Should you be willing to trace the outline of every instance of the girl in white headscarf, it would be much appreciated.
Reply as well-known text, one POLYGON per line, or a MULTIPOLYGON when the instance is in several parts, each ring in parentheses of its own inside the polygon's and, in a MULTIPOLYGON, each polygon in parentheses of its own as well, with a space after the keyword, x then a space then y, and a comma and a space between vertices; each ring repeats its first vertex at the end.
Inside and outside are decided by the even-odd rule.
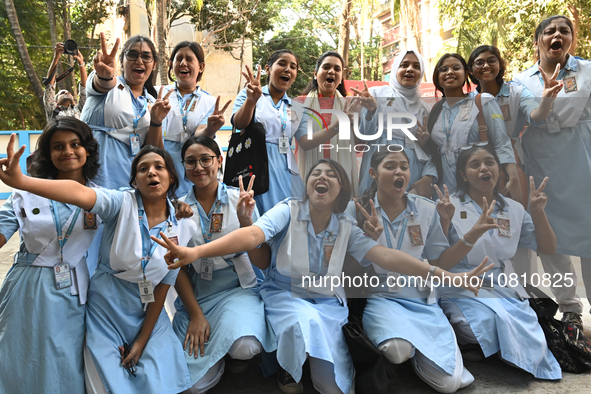
MULTIPOLYGON (((376 151, 387 149, 387 145, 397 144, 403 147, 409 158, 409 163, 412 175, 408 187, 408 192, 429 197, 433 194, 432 183, 437 174, 435 167, 431 162, 429 157, 422 149, 419 141, 428 139, 428 133, 426 129, 426 121, 431 108, 421 98, 421 88, 420 84, 424 74, 424 64, 422 56, 416 50, 409 50, 399 54, 394 60, 389 85, 369 88, 365 87, 363 91, 351 89, 356 93, 367 99, 362 101, 365 108, 361 115, 360 132, 365 135, 376 135, 375 140, 365 142, 369 148, 363 155, 360 172, 360 193, 371 187, 372 180, 368 175, 371 158, 376 151), (392 112, 407 113, 414 115, 417 120, 417 125, 408 129, 418 138, 418 142, 411 140, 401 129, 392 130, 392 139, 387 139, 387 114, 392 112), (384 125, 382 132, 378 133, 380 124, 384 125), (382 123, 379 113, 384 118, 382 123)), ((408 123, 410 119, 394 119, 395 123, 408 123)))

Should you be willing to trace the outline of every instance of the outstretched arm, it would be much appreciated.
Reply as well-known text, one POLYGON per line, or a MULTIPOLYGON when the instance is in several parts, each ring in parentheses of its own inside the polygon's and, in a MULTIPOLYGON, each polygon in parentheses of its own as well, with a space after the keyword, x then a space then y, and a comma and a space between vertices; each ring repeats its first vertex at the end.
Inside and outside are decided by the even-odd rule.
POLYGON ((20 158, 24 152, 25 147, 24 145, 16 152, 14 152, 14 145, 17 134, 12 134, 7 147, 7 157, 0 160, 0 180, 9 186, 22 190, 53 200, 78 206, 86 210, 91 210, 94 206, 96 202, 96 194, 93 189, 85 186, 76 181, 70 180, 55 180, 35 178, 24 175, 21 170, 19 162, 20 158))

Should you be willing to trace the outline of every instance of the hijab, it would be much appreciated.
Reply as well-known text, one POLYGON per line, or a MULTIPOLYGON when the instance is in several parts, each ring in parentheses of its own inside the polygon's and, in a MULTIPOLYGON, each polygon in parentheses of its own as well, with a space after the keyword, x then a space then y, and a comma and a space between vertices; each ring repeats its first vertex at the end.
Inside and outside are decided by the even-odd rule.
POLYGON ((402 52, 395 57, 391 70, 389 85, 403 97, 407 100, 410 110, 415 114, 419 112, 421 104, 420 101, 422 92, 420 85, 425 72, 424 67, 424 61, 422 56, 416 51, 411 49, 404 52, 402 52), (418 83, 410 87, 406 87, 400 84, 397 79, 397 71, 404 58, 410 53, 414 54, 417 58, 420 64, 420 77, 418 83))

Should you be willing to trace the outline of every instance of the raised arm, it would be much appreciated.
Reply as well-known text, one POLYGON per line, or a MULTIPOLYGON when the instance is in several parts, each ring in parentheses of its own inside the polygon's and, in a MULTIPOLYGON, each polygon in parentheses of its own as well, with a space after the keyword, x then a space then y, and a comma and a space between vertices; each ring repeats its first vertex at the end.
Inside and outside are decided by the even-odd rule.
POLYGON ((78 206, 86 210, 91 210, 94 206, 96 202, 96 194, 93 189, 85 186, 76 181, 70 180, 55 180, 35 178, 24 175, 21 170, 19 162, 20 158, 24 152, 25 147, 24 145, 16 152, 14 152, 14 143, 16 138, 16 134, 12 134, 6 149, 7 153, 7 157, 0 160, 0 180, 11 187, 30 192, 39 196, 53 200, 78 206))
POLYGON ((115 76, 115 68, 117 52, 120 41, 117 39, 113 48, 109 53, 107 49, 105 35, 101 32, 100 36, 101 38, 101 50, 97 52, 94 58, 94 65, 95 75, 93 81, 92 80, 93 85, 98 92, 105 93, 115 87, 117 83, 115 76))
POLYGON ((530 176, 530 188, 529 205, 530 214, 534 223, 537 243, 538 247, 537 251, 540 253, 550 255, 556 253, 557 245, 557 240, 553 230, 544 211, 548 198, 543 191, 549 178, 545 177, 541 183, 539 188, 536 189, 533 176, 530 176))
POLYGON ((246 99, 240 108, 233 116, 233 124, 237 130, 244 130, 251 121, 256 104, 262 93, 262 89, 260 83, 261 68, 259 65, 258 67, 256 76, 255 77, 249 67, 245 64, 246 73, 242 72, 242 73, 246 80, 246 91, 247 95, 246 99))
POLYGON ((557 64, 555 71, 551 77, 548 77, 541 67, 539 67, 540 74, 543 78, 544 84, 542 99, 538 108, 531 111, 530 116, 533 121, 540 122, 544 122, 548 116, 551 110, 556 97, 562 88, 563 86, 563 81, 557 81, 556 79, 560 70, 560 64, 557 64))

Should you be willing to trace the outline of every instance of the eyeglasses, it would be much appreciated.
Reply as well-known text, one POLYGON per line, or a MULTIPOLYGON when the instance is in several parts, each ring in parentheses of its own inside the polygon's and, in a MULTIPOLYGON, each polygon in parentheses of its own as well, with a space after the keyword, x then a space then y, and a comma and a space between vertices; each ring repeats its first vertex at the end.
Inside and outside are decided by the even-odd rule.
MULTIPOLYGON (((451 67, 451 71, 452 70, 455 72, 462 70, 464 68, 463 66, 459 64, 455 64, 455 65, 451 67)), ((450 69, 450 67, 448 66, 442 66, 438 68, 438 72, 441 73, 447 73, 450 69)))
POLYGON ((135 61, 141 56, 142 61, 145 63, 150 63, 154 60, 153 58, 153 54, 150 52, 141 52, 141 53, 135 50, 129 50, 125 52, 125 56, 127 60, 131 61, 135 61))
POLYGON ((473 62, 473 68, 479 69, 481 68, 487 63, 491 66, 496 65, 499 61, 499 60, 496 56, 492 56, 485 60, 483 59, 479 59, 473 62))
MULTIPOLYGON (((134 360, 132 358, 128 363, 124 365, 124 367, 128 373, 135 377, 137 372, 137 367, 134 360)), ((124 359, 125 358, 129 355, 131 348, 128 343, 124 343, 123 345, 124 351, 123 350, 124 355, 124 359)))
POLYGON ((217 156, 202 156, 199 160, 190 158, 192 159, 183 160, 182 162, 186 170, 192 170, 196 168, 197 161, 204 168, 212 167, 214 159, 217 156))
POLYGON ((480 141, 482 142, 478 142, 472 143, 468 145, 460 147, 459 150, 464 151, 470 150, 471 149, 475 147, 482 147, 488 145, 488 141, 480 141))

